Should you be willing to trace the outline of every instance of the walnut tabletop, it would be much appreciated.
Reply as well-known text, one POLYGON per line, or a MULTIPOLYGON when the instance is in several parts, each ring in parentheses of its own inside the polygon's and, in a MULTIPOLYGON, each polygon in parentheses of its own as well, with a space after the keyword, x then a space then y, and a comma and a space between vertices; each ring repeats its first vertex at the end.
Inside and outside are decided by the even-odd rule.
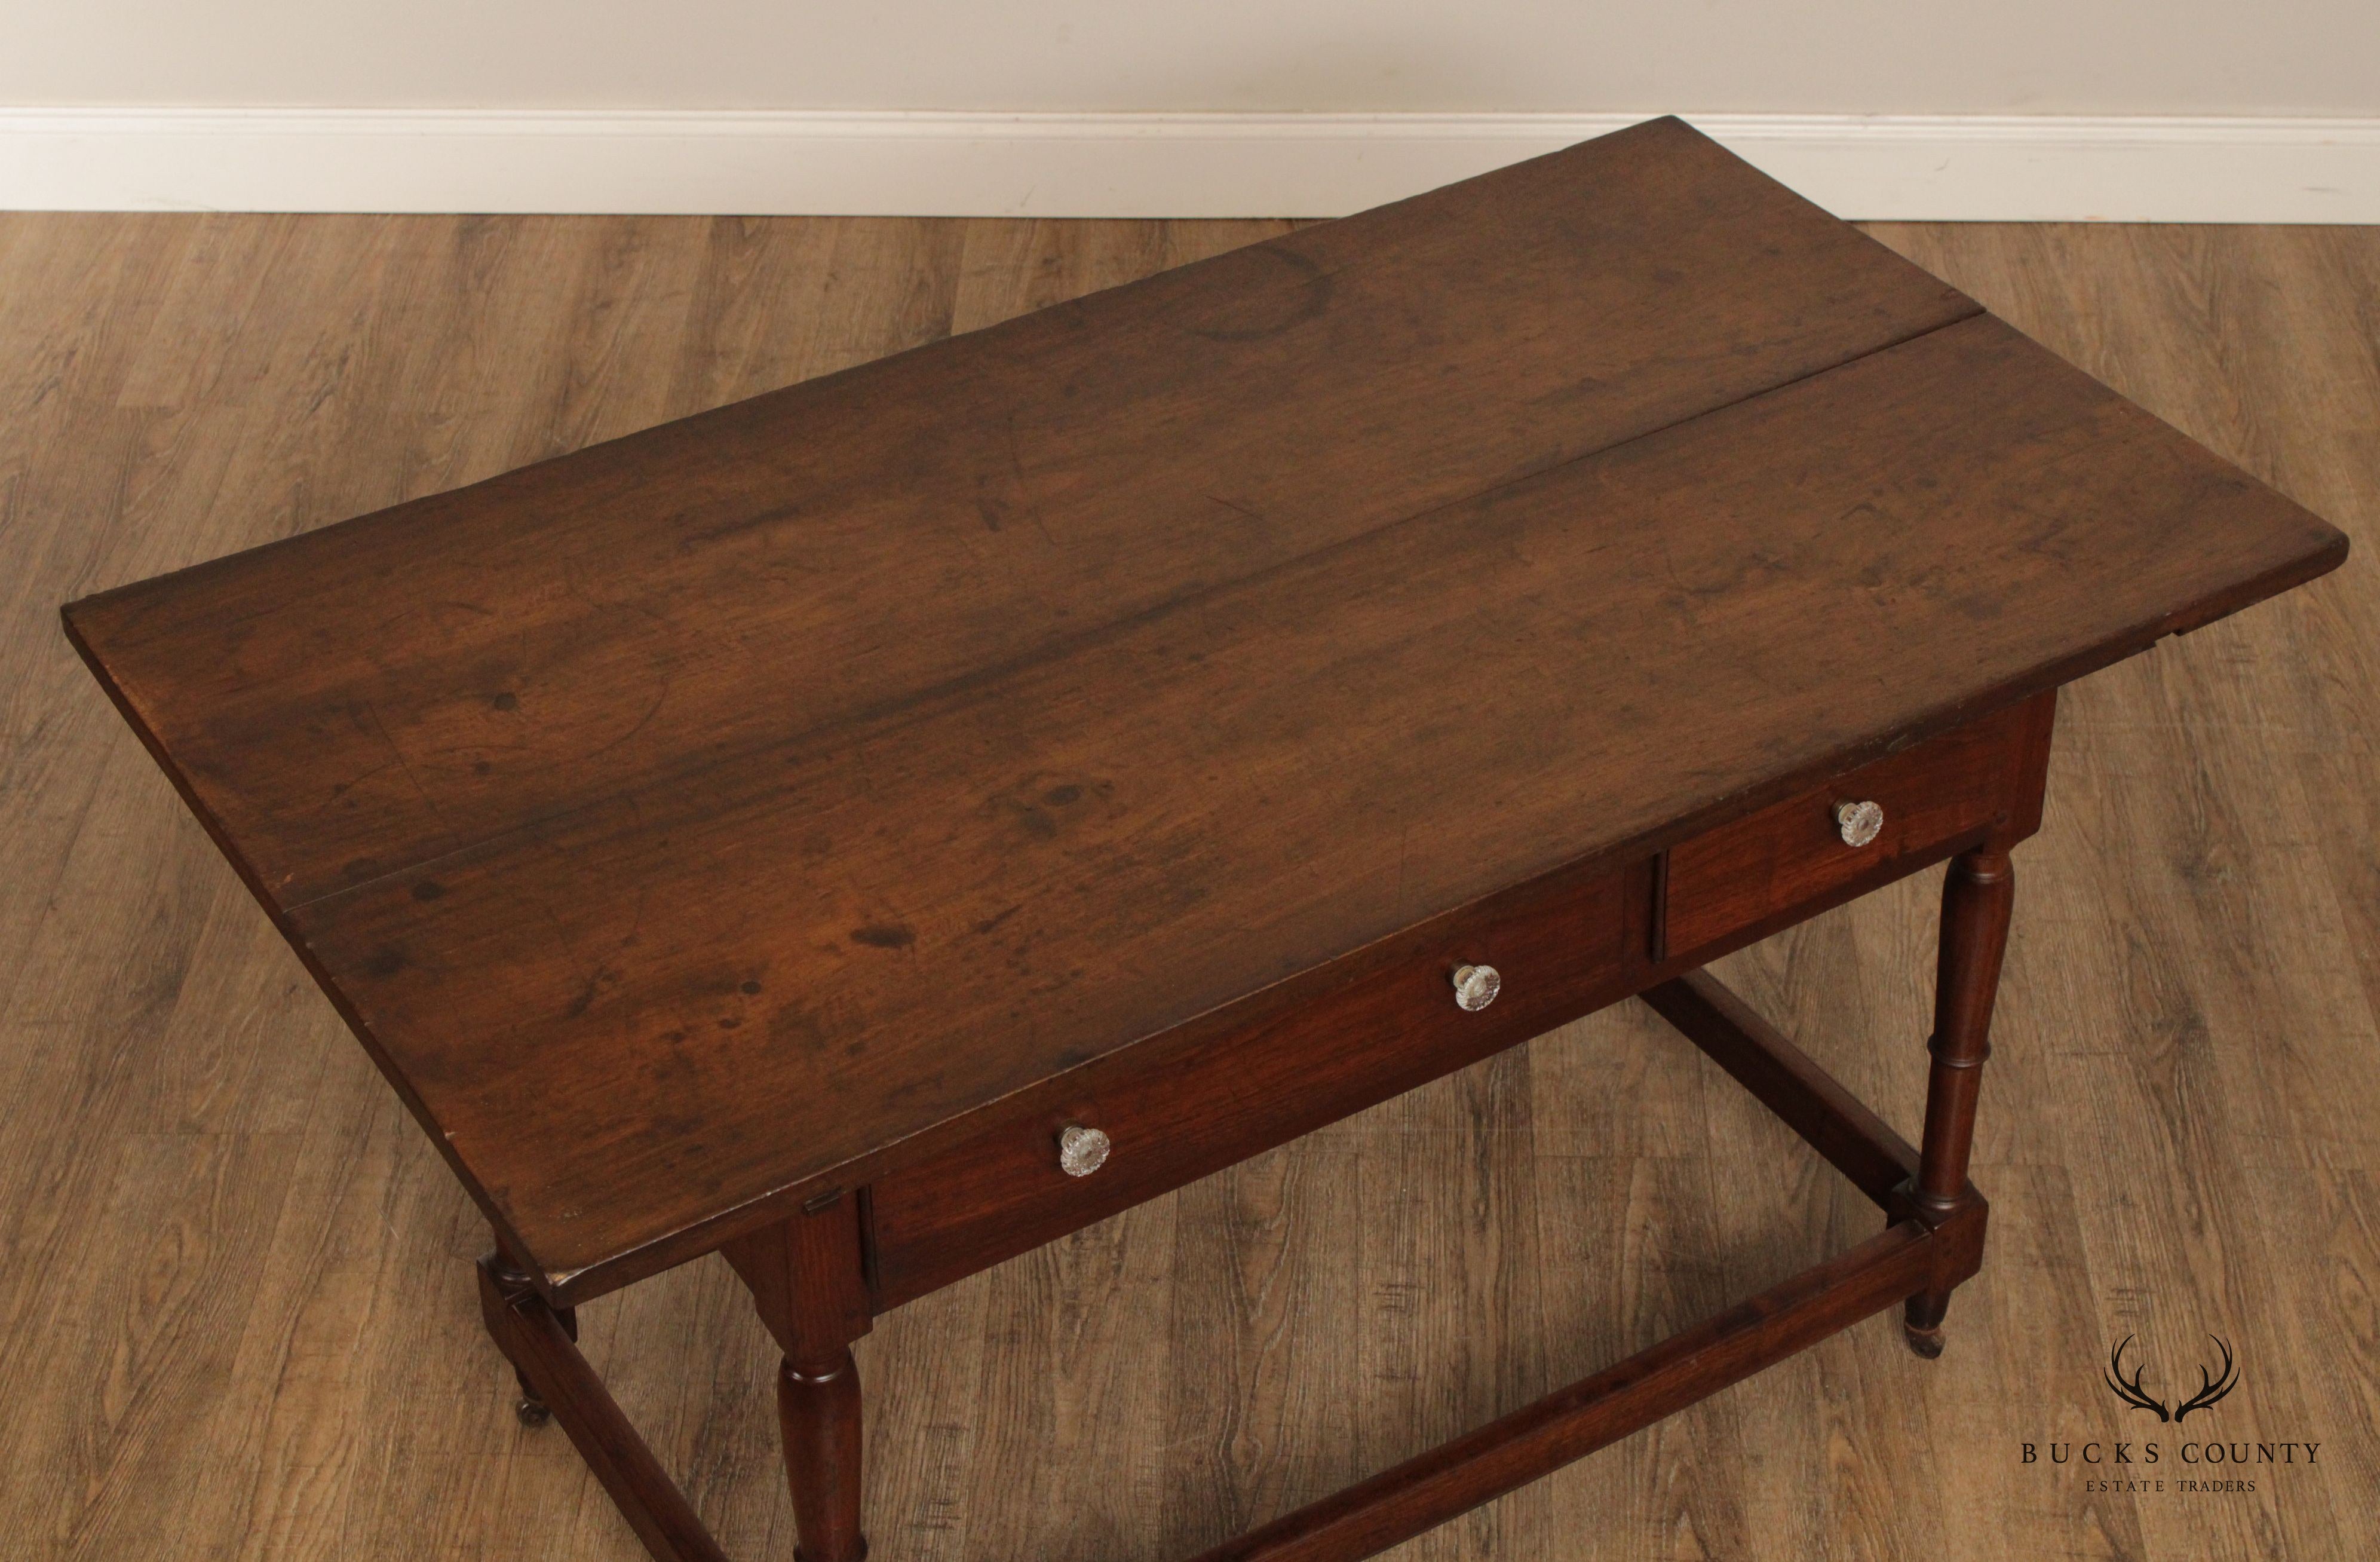
POLYGON ((887 1176, 1125 1050, 1215 1033, 1345 983, 1384 941, 1568 873, 1654 852, 2313 577, 2345 556, 2341 534, 1674 120, 1662 120, 1423 196, 437 495, 80 601, 65 609, 74 642, 551 1300, 589 1297, 887 1176))

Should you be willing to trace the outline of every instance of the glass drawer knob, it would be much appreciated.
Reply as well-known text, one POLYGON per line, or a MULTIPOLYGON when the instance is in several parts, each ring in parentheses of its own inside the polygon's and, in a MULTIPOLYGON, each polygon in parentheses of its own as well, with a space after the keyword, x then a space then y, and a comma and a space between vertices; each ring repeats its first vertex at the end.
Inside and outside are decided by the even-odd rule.
POLYGON ((1110 1138, 1100 1129, 1070 1124, 1061 1133, 1058 1138, 1060 1166, 1066 1175, 1076 1178, 1087 1177, 1100 1168, 1108 1158, 1111 1148, 1110 1138))
POLYGON ((1834 808, 1834 817, 1840 838, 1851 848, 1864 848, 1876 839, 1884 824, 1884 812, 1880 805, 1871 800, 1838 802, 1834 808))
POLYGON ((1482 964, 1468 964, 1456 969, 1451 977, 1458 1007, 1468 1013, 1485 1009, 1500 992, 1500 974, 1492 967, 1482 964))

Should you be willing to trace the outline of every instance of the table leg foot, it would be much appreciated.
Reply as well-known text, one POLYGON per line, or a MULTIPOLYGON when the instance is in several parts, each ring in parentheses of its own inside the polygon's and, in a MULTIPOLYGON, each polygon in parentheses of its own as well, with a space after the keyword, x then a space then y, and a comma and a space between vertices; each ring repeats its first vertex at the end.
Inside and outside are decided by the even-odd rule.
POLYGON ((529 1384, 526 1376, 516 1371, 516 1375, 522 1391, 515 1408, 516 1418, 525 1428, 537 1429, 549 1424, 552 1419, 552 1409, 529 1384))
POLYGON ((1951 1293, 1949 1289, 1937 1287, 1909 1297, 1904 1307, 1904 1327, 1911 1337, 1912 1348, 1929 1359, 1939 1354, 1945 1318, 1951 1293), (1919 1336, 1931 1336, 1934 1348, 1929 1350, 1918 1342, 1919 1336))
MULTIPOLYGON (((1923 1359, 1931 1361, 1940 1358, 1945 1346, 1945 1332, 1939 1323, 1927 1326, 1904 1318, 1903 1329, 1906 1342, 1913 1353, 1923 1359)), ((1917 1299, 1912 1299, 1910 1306, 1913 1312, 1917 1305, 1917 1299)))

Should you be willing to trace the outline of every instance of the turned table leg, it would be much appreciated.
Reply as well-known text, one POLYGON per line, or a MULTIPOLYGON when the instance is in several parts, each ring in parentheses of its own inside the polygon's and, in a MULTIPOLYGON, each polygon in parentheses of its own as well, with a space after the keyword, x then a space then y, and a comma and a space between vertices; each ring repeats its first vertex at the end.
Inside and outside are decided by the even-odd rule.
MULTIPOLYGON (((1994 842, 1956 857, 1949 866, 1943 891, 1934 1031, 1928 1044, 1932 1057, 1920 1164, 1912 1200, 1916 1212, 1928 1225, 1937 1226, 1955 1213, 1966 1198, 1967 1174, 1982 1068, 1989 1052, 1988 1032, 2012 909, 2013 875, 2009 851, 1994 842)), ((1951 1291, 1944 1287, 1919 1292, 1906 1302, 1905 1328, 1910 1347, 1924 1358, 1938 1357, 1943 1348, 1943 1322, 1951 1291)))
POLYGON ((780 1367, 777 1389, 783 1445, 796 1521, 797 1562, 858 1562, 868 1553, 860 1524, 861 1463, 861 1399, 856 1363, 847 1348, 832 1362, 800 1365, 788 1359, 780 1367))
POLYGON ((856 1196, 838 1195, 820 1206, 725 1245, 722 1251, 751 1290, 758 1312, 784 1352, 776 1385, 782 1437, 796 1524, 796 1562, 860 1562, 868 1550, 861 1528, 862 1419, 859 1380, 849 1345, 869 1330, 873 1312, 866 1282, 856 1196))

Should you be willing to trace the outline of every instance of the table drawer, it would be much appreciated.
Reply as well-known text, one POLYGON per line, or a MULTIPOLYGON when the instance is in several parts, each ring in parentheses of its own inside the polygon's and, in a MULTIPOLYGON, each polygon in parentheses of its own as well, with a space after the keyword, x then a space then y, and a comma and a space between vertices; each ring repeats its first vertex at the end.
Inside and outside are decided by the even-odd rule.
POLYGON ((1262 1017, 1181 1043, 1160 1037, 1083 1068, 1069 1092, 880 1178, 867 1195, 878 1307, 885 1310, 1394 1095, 1628 995, 1644 976, 1650 860, 1586 880, 1502 897, 1477 914, 1451 918, 1367 954, 1366 970, 1336 986, 1273 1002, 1262 1017), (1112 1146, 1104 1164, 1087 1176, 1069 1177, 1061 1167, 1060 1135, 1071 1124, 1101 1130, 1112 1146), (1502 982, 1496 997, 1476 1012, 1459 1007, 1451 976, 1466 962, 1494 967, 1502 982))
POLYGON ((2008 826, 2020 836, 2036 824, 2050 714, 2046 698, 1996 712, 1917 745, 1838 775, 1820 787, 1689 840, 1667 854, 1659 918, 1663 958, 1682 957, 1817 909, 1829 901, 1916 870, 1987 828, 2008 826), (1850 845, 1838 808, 1864 801, 1881 808, 1881 825, 1864 845, 1850 845))

